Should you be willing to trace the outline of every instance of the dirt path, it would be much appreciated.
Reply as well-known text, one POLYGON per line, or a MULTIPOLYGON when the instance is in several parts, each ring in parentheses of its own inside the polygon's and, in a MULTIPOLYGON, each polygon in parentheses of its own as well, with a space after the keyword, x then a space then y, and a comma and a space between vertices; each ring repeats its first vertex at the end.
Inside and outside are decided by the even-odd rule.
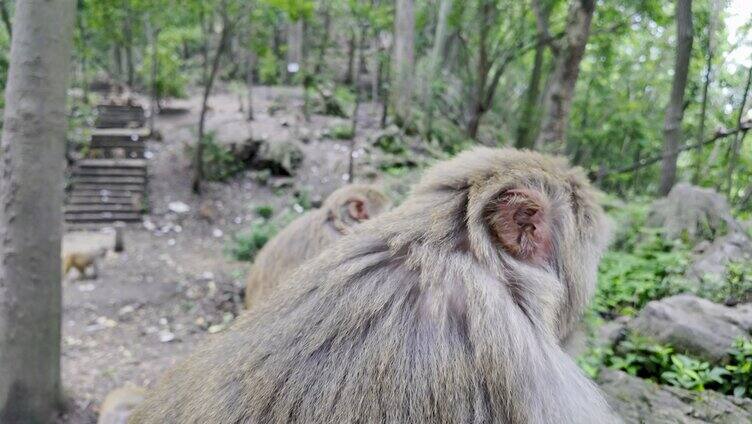
MULTIPOLYGON (((148 387, 165 370, 212 333, 222 329, 240 310, 242 282, 250 264, 233 260, 225 251, 231 235, 248 227, 256 205, 273 205, 278 214, 292 206, 294 191, 307 190, 313 198, 321 198, 342 184, 346 177, 348 148, 347 142, 322 138, 328 128, 343 121, 332 117, 313 116, 310 123, 305 123, 298 111, 302 100, 298 89, 259 87, 255 92, 256 121, 252 125, 253 131, 273 131, 281 125, 294 126, 295 134, 304 134, 309 141, 304 145, 305 161, 291 183, 274 190, 253 180, 247 172, 226 183, 207 183, 201 198, 190 193, 191 168, 186 146, 194 144, 199 102, 198 96, 175 103, 190 108, 187 114, 158 118, 157 125, 165 140, 149 143, 149 201, 151 209, 143 224, 128 228, 125 233, 125 252, 102 259, 97 280, 64 280, 62 365, 64 390, 72 402, 70 412, 60 421, 66 423, 95 423, 99 406, 107 392, 127 383, 148 387), (183 202, 190 210, 181 214, 170 211, 171 202, 183 202), (268 111, 272 103, 284 107, 271 116, 268 111), (211 210, 213 218, 207 219, 197 212, 201 209, 211 210)), ((240 117, 237 95, 221 91, 211 99, 210 118, 233 119, 240 117)), ((357 142, 361 144, 377 129, 379 106, 365 103, 360 119, 363 125, 357 142)), ((364 150, 358 149, 363 162, 364 150)))

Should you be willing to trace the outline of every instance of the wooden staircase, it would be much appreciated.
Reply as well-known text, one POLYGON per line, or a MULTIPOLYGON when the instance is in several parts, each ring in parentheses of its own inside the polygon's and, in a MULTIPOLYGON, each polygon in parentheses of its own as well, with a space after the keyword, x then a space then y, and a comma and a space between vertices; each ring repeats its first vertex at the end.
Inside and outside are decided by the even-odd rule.
POLYGON ((91 135, 88 157, 75 162, 70 171, 70 183, 64 213, 67 228, 73 230, 91 230, 113 225, 118 222, 140 222, 146 207, 146 197, 148 173, 145 152, 145 140, 148 136, 148 130, 142 127, 144 112, 141 107, 113 106, 99 106, 96 126, 91 135), (140 127, 129 127, 137 123, 140 127))

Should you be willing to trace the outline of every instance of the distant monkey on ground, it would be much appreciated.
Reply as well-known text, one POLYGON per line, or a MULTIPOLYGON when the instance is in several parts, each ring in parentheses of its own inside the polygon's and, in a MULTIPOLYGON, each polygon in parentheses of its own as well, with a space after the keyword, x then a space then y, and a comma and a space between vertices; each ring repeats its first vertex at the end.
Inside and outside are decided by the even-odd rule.
POLYGON ((63 254, 62 267, 62 276, 64 277, 68 274, 70 270, 75 268, 79 273, 81 278, 94 279, 98 278, 98 260, 106 254, 106 248, 102 248, 91 252, 78 252, 80 251, 66 252, 63 254))
POLYGON ((264 298, 301 264, 320 253, 334 241, 349 233, 353 227, 388 210, 391 206, 391 202, 386 195, 373 186, 360 184, 350 184, 337 189, 326 199, 321 208, 307 212, 288 225, 262 248, 255 259, 246 282, 245 303, 248 309, 264 298))
POLYGON ((619 422, 599 391, 560 347, 560 340, 570 333, 594 291, 597 264, 608 239, 608 223, 582 170, 570 168, 564 159, 512 149, 477 148, 431 168, 401 206, 365 223, 300 268, 271 297, 169 372, 133 414, 131 424, 200 423, 416 423, 599 424, 619 422))

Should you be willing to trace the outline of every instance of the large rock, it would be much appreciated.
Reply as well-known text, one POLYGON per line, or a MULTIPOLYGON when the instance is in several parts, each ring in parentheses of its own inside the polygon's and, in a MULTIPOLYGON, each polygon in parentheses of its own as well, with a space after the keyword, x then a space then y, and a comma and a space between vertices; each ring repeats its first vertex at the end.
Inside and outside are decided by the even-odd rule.
POLYGON ((302 163, 304 156, 302 145, 300 142, 290 139, 266 139, 261 142, 257 152, 253 157, 252 162, 255 168, 260 168, 269 169, 273 175, 293 176, 302 163))
POLYGON ((744 233, 735 231, 712 242, 703 242, 697 245, 695 249, 695 256, 688 270, 686 275, 690 281, 696 282, 705 281, 709 284, 720 284, 725 274, 727 265, 732 262, 748 261, 752 260, 752 240, 744 233))
POLYGON ((741 305, 737 307, 729 307, 717 304, 690 294, 682 294, 649 303, 628 325, 628 329, 649 337, 658 342, 672 345, 679 351, 716 363, 725 361, 729 348, 738 337, 748 337, 752 328, 752 304, 741 305))
POLYGON ((748 423, 752 422, 752 400, 724 395, 714 391, 692 392, 679 388, 659 385, 615 370, 603 370, 599 377, 600 388, 605 392, 612 407, 628 424, 697 424, 704 423, 727 424, 748 423))
POLYGON ((562 343, 562 349, 573 358, 576 358, 586 353, 590 347, 597 348, 611 347, 621 338, 629 321, 629 317, 618 317, 617 319, 600 323, 592 332, 590 337, 588 327, 583 320, 575 329, 562 343))
POLYGON ((691 241, 703 239, 712 240, 730 230, 741 231, 741 227, 731 214, 729 205, 725 197, 710 189, 703 188, 684 183, 680 183, 673 188, 667 197, 656 200, 652 205, 648 220, 649 225, 663 229, 666 236, 672 239, 686 237, 691 241))

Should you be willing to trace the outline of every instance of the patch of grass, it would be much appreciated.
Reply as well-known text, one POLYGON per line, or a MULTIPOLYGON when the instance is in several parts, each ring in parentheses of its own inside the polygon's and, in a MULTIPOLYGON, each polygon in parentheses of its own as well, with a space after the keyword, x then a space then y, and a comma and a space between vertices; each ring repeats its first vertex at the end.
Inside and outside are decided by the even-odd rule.
POLYGON ((229 252, 236 260, 247 261, 252 261, 261 249, 278 231, 277 226, 268 221, 264 220, 252 223, 250 229, 246 232, 235 234, 232 238, 232 243, 229 248, 229 252))
POLYGON ((274 208, 270 205, 260 205, 255 208, 255 210, 256 214, 263 218, 267 220, 271 219, 274 213, 274 208))
POLYGON ((353 138, 352 126, 348 123, 342 123, 334 126, 330 128, 329 133, 330 137, 340 140, 349 140, 353 138))

